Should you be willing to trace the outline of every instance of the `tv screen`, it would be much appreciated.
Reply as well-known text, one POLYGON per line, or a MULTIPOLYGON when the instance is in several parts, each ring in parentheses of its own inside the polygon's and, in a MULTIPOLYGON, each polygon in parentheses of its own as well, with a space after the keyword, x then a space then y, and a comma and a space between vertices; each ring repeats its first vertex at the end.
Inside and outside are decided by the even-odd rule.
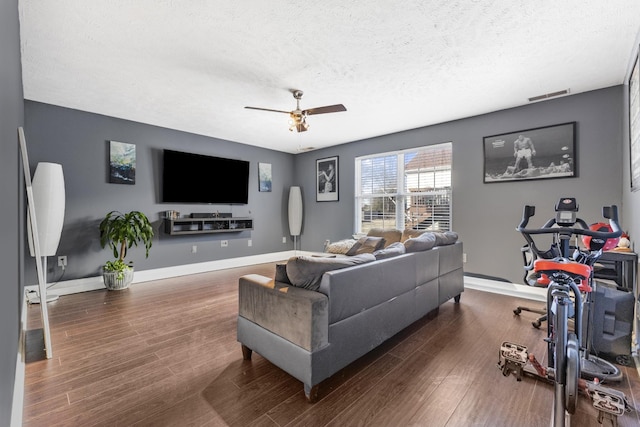
POLYGON ((162 193, 163 202, 182 203, 231 204, 248 204, 249 161, 237 160, 182 152, 165 149, 163 154, 162 193))

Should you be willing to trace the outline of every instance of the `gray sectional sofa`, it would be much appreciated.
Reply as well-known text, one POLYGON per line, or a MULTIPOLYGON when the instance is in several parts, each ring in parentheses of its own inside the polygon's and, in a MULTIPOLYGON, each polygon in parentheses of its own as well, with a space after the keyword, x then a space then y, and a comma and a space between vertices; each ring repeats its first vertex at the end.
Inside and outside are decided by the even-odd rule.
MULTIPOLYGON (((462 242, 452 244, 367 262, 366 255, 352 266, 322 273, 312 290, 258 275, 252 274, 239 278, 239 313, 237 321, 237 339, 242 345, 244 359, 249 360, 255 351, 302 382, 307 399, 311 402, 316 400, 319 383, 362 356, 428 313, 437 313, 438 306, 453 298, 458 302, 463 289, 462 242)), ((330 262, 319 257, 317 263, 330 262)))

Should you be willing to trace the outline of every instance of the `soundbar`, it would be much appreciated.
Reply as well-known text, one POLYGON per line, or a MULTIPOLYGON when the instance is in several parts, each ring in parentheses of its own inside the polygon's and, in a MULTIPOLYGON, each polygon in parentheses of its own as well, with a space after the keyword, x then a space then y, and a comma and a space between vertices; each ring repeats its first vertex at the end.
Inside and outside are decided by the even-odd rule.
POLYGON ((206 212, 208 213, 191 213, 190 216, 192 218, 204 219, 207 218, 230 218, 232 217, 232 213, 231 213, 206 212))

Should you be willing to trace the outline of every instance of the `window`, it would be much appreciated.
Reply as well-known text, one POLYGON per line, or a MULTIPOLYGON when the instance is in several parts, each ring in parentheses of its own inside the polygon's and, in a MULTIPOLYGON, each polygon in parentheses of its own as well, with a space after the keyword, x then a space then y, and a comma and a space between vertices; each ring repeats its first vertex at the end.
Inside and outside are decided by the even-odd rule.
POLYGON ((446 231, 451 229, 451 159, 452 145, 451 142, 413 149, 356 158, 355 162, 356 176, 356 221, 356 232, 365 233, 373 228, 422 229, 446 231))

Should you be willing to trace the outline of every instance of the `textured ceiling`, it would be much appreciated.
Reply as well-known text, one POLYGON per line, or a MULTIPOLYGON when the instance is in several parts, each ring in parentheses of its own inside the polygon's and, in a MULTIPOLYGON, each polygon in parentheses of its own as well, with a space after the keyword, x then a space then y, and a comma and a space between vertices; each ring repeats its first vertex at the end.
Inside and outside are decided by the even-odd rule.
POLYGON ((320 148, 523 105, 532 97, 569 88, 572 94, 622 84, 640 27, 640 0, 555 0, 361 1, 328 0, 318 1, 244 0, 232 1, 114 0, 21 0, 20 9, 24 94, 27 99, 292 153, 307 147, 320 148), (288 115, 243 109, 250 105, 288 111, 296 107, 290 89, 301 89, 306 93, 300 104, 303 109, 342 103, 348 112, 310 116, 310 131, 299 134, 288 130, 288 115))

